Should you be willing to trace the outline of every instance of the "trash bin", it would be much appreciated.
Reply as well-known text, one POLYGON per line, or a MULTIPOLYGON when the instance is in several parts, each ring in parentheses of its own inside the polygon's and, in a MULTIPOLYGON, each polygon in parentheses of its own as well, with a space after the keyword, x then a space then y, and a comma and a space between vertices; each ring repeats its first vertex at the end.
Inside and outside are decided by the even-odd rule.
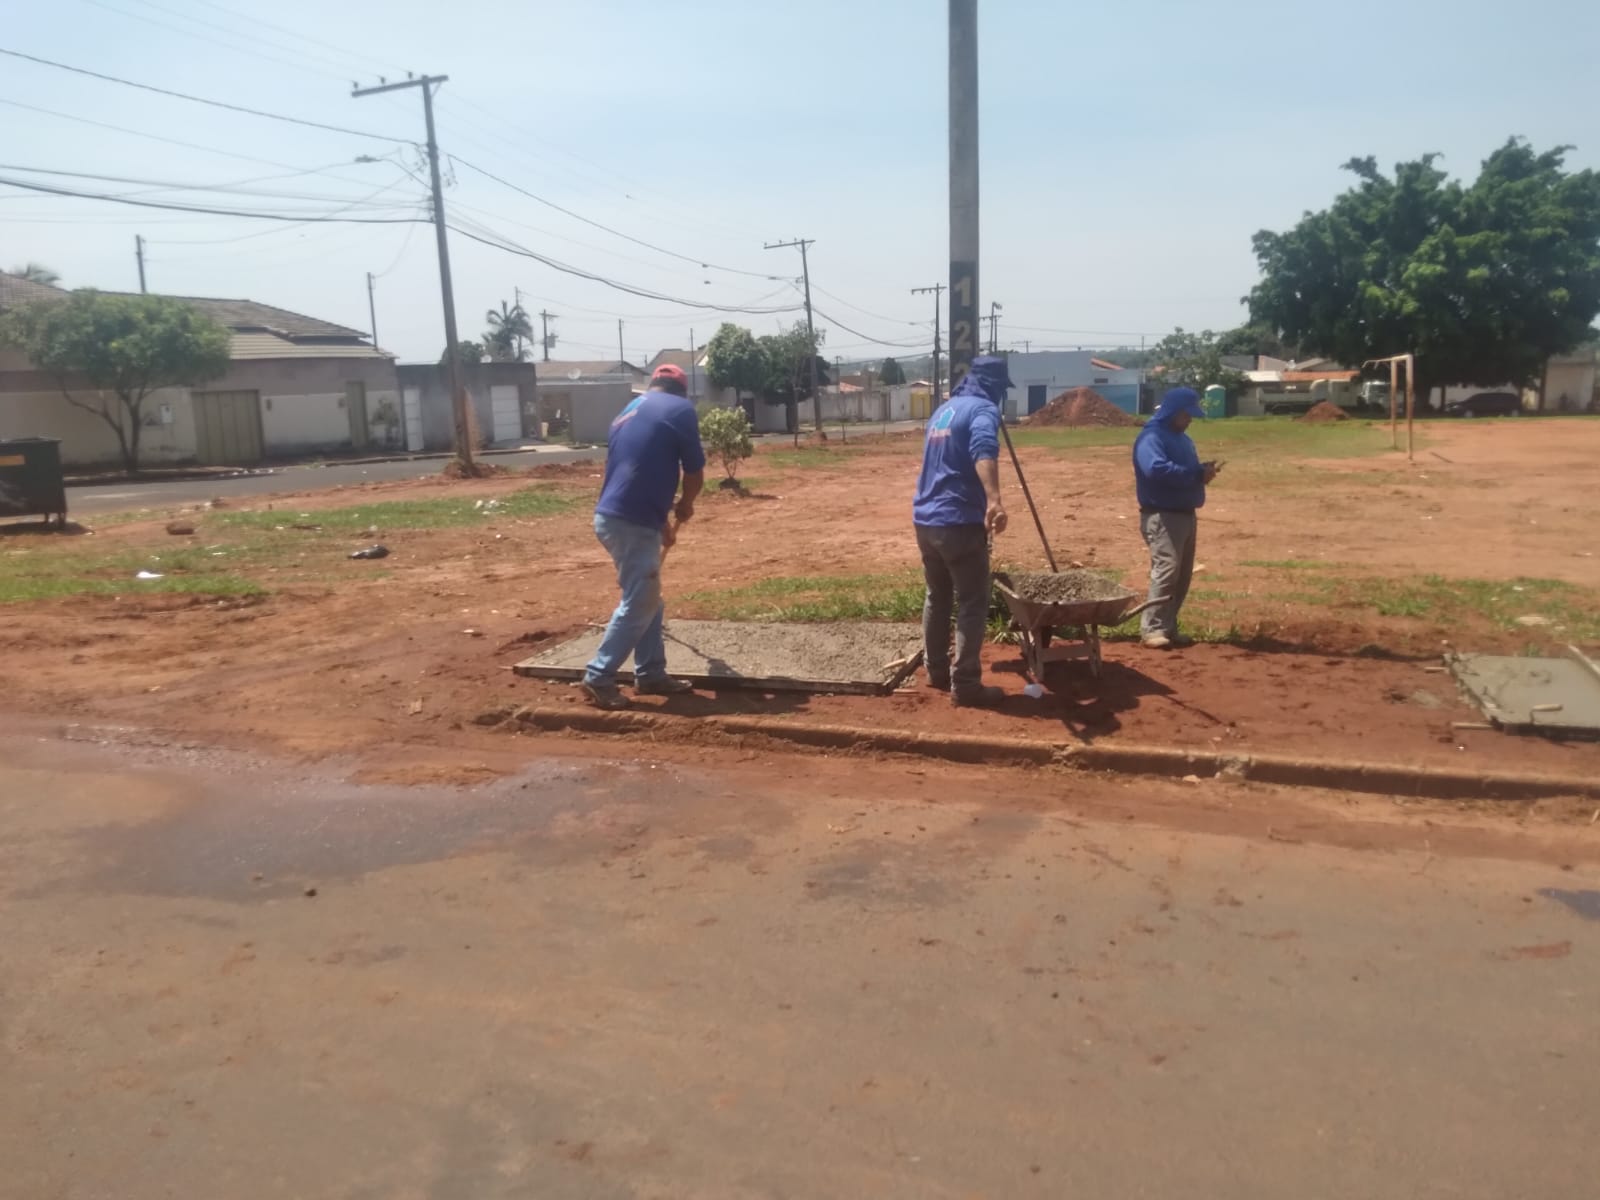
POLYGON ((0 440, 0 518, 35 515, 56 518, 63 526, 66 522, 67 506, 59 440, 48 438, 16 438, 0 440))

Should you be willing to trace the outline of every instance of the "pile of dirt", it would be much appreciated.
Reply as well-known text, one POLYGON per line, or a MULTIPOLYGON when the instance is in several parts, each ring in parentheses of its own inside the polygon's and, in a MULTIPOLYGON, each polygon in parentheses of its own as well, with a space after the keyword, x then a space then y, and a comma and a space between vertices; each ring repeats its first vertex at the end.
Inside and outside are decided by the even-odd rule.
POLYGON ((1023 599, 1035 603, 1072 603, 1113 599, 1126 595, 1128 591, 1119 584, 1089 570, 1070 570, 1056 573, 1040 572, 1013 572, 1006 577, 1012 590, 1023 599))
POLYGON ((1348 420, 1348 414, 1332 402, 1324 400, 1318 403, 1297 419, 1301 421, 1313 423, 1325 423, 1348 420))
POLYGON ((1025 420, 1027 425, 1067 427, 1129 427, 1142 424, 1137 418, 1125 412, 1090 388, 1077 388, 1063 392, 1025 420))
POLYGON ((471 478, 490 478, 509 474, 508 469, 497 464, 475 460, 471 471, 465 470, 460 460, 452 458, 440 473, 443 478, 453 480, 461 480, 471 478))

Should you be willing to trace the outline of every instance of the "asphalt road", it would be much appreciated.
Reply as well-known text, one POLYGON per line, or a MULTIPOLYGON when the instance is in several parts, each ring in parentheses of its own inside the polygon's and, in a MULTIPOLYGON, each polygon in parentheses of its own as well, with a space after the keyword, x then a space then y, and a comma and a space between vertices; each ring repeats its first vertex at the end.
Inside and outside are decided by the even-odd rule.
POLYGON ((132 1200, 188 1194, 257 1198, 833 1198, 1194 1197, 1401 1200, 1513 1196, 1589 1200, 1600 1172, 1593 1102, 1600 1068, 1600 879, 1594 869, 1190 833, 1074 814, 1073 801, 1096 788, 1133 804, 1141 786, 1075 778, 1057 802, 1028 806, 950 787, 944 770, 862 762, 828 776, 753 760, 736 773, 629 762, 536 760, 518 776, 471 788, 371 786, 202 751, 29 742, 9 733, 0 744, 0 1153, 7 1196, 132 1200))
MULTIPOLYGON (((432 458, 356 464, 334 464, 323 466, 289 466, 258 474, 180 482, 155 481, 69 488, 67 497, 70 512, 74 515, 148 508, 163 509, 194 505, 218 496, 227 499, 289 493, 358 483, 419 478, 436 474, 445 467, 447 459, 432 458)), ((520 453, 492 455, 485 460, 510 469, 569 462, 604 461, 604 449, 545 449, 520 453)))

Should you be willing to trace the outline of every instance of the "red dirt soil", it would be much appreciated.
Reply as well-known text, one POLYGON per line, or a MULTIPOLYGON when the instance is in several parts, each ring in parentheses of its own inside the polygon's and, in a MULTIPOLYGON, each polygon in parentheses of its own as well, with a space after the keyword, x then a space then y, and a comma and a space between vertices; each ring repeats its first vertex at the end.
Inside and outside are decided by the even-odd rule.
MULTIPOLYGON (((1182 747, 1600 776, 1600 747, 1451 729, 1452 722, 1478 720, 1437 665, 1444 635, 1466 648, 1515 653, 1555 630, 1438 627, 1426 618, 1293 599, 1302 559, 1377 578, 1537 576, 1600 591, 1586 488, 1600 444, 1600 423, 1576 418, 1431 426, 1426 461, 1409 468, 1402 454, 1317 462, 1241 460, 1213 490, 1202 518, 1196 594, 1211 591, 1231 622, 1263 635, 1251 648, 1205 645, 1166 655, 1126 643, 1107 645, 1105 678, 1095 684, 1078 663, 1053 667, 1045 700, 1026 699, 1016 646, 986 646, 990 678, 1008 693, 999 712, 958 711, 926 687, 887 699, 730 693, 663 702, 671 713, 759 713, 791 720, 1080 741, 1115 739, 1182 747), (1372 657, 1374 645, 1401 658, 1372 657), (1391 520, 1370 520, 1378 504, 1391 520)), ((224 601, 168 594, 77 597, 5 606, 0 626, 7 710, 180 733, 183 737, 318 756, 375 751, 461 752, 477 715, 503 705, 576 703, 575 690, 511 676, 513 663, 606 617, 616 600, 614 569, 589 528, 599 465, 544 470, 543 480, 580 500, 569 512, 535 519, 490 516, 470 528, 384 532, 393 554, 381 564, 347 562, 337 544, 306 553, 310 577, 261 576, 267 598, 224 601)), ((878 575, 917 568, 908 509, 921 455, 914 435, 817 449, 818 461, 786 466, 764 446, 749 467, 763 501, 708 494, 663 571, 669 616, 713 616, 716 593, 782 577, 878 575)), ((1062 451, 1019 447, 1057 556, 1115 569, 1136 588, 1146 565, 1123 445, 1062 451)), ((438 478, 260 499, 247 506, 296 513, 384 500, 502 496, 529 484, 527 475, 452 483, 438 478)), ((216 513, 176 511, 95 532, 96 554, 116 555, 184 545, 163 530, 175 515, 195 523, 197 546, 226 545, 237 536, 216 513)), ((1018 570, 1041 566, 1038 543, 1015 523, 996 553, 1018 570)), ((1 548, 6 555, 69 552, 76 539, 17 534, 1 548)))
POLYGON ((1349 415, 1332 402, 1324 400, 1318 403, 1296 419, 1300 421, 1311 423, 1324 423, 1347 420, 1349 415))
POLYGON ((1063 392, 1025 420, 1025 424, 1036 426, 1071 427, 1129 427, 1143 424, 1137 418, 1125 412, 1090 388, 1079 388, 1063 392))

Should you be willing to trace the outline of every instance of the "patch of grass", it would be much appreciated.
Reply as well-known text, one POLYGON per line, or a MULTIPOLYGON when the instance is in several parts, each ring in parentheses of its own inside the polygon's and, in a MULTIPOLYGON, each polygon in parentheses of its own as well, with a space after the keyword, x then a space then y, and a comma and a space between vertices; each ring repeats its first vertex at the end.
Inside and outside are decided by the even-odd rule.
POLYGON ((146 554, 97 555, 80 553, 40 554, 21 552, 0 557, 0 604, 45 601, 80 595, 123 596, 150 594, 186 594, 225 597, 264 594, 265 589, 220 560, 194 551, 184 551, 159 558, 146 554), (148 571, 162 578, 142 580, 136 578, 138 571, 148 571))
POLYGON ((573 507, 577 499, 545 487, 531 486, 502 497, 473 499, 453 498, 377 502, 347 507, 299 511, 292 508, 228 513, 221 518, 223 526, 250 529, 273 529, 296 524, 318 525, 326 533, 352 534, 375 526, 380 531, 437 529, 468 526, 492 519, 528 519, 558 514, 573 507))
POLYGON ((804 623, 851 620, 920 621, 925 589, 919 572, 909 570, 901 573, 829 577, 776 577, 740 587, 692 594, 685 600, 714 619, 779 621, 804 623))
POLYGON ((1339 565, 1335 563, 1315 560, 1291 559, 1282 560, 1244 560, 1240 565, 1244 567, 1284 571, 1314 571, 1331 569, 1339 565))
POLYGON ((808 445, 797 449, 791 448, 768 451, 760 455, 760 461, 779 468, 818 469, 849 466, 851 457, 858 452, 856 447, 808 445))
MULTIPOLYGON (((1254 464, 1258 459, 1304 458, 1329 459, 1365 456, 1389 450, 1388 432, 1357 419, 1326 424, 1309 424, 1286 417, 1237 417, 1194 422, 1190 430, 1203 458, 1218 458, 1228 461, 1227 471, 1254 464)), ((1140 431, 1136 428, 1021 428, 1012 430, 1013 441, 1019 446, 1041 447, 1066 452, 1082 448, 1131 445, 1140 431)))

